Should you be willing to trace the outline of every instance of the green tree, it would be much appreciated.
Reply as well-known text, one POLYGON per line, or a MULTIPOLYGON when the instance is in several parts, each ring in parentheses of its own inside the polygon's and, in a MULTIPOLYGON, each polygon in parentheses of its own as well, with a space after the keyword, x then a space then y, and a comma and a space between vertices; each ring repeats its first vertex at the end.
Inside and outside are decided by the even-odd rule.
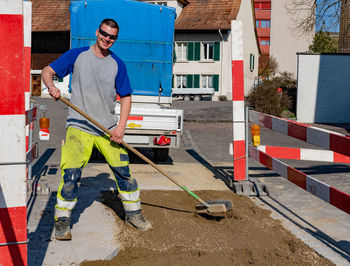
POLYGON ((339 25, 339 30, 338 53, 350 53, 350 0, 291 0, 287 5, 288 12, 293 15, 295 22, 295 28, 304 33, 312 31, 318 27, 328 31, 334 27, 339 25))
POLYGON ((329 32, 326 32, 320 31, 315 34, 312 44, 309 47, 309 52, 328 53, 336 53, 338 44, 336 40, 330 36, 329 32))
POLYGON ((278 69, 278 65, 277 61, 274 56, 270 56, 267 54, 262 54, 259 59, 259 69, 258 73, 259 77, 265 78, 268 79, 276 74, 278 69))

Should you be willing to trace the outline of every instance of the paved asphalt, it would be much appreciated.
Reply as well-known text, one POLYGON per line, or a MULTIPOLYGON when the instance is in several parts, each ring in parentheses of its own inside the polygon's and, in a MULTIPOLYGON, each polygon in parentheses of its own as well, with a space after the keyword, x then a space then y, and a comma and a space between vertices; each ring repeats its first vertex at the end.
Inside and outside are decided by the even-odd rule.
MULTIPOLYGON (((318 199, 279 176, 253 160, 249 158, 249 173, 252 180, 261 182, 267 185, 270 195, 261 197, 251 197, 257 204, 272 211, 272 216, 281 220, 285 227, 321 254, 339 265, 350 265, 350 215, 343 212, 318 199)), ((170 165, 175 163, 190 162, 201 164, 217 175, 218 174, 227 178, 232 178, 233 171, 232 166, 232 157, 229 153, 229 145, 232 141, 232 102, 212 102, 208 101, 194 102, 173 101, 173 108, 184 109, 185 117, 184 133, 182 137, 183 141, 181 147, 170 151, 170 158, 166 164, 170 165)), ((64 126, 67 109, 62 102, 56 102, 51 99, 32 98, 37 104, 46 105, 48 109, 46 116, 50 118, 50 141, 38 141, 37 125, 35 125, 34 139, 39 142, 40 152, 39 157, 34 163, 33 172, 34 178, 50 185, 52 177, 59 178, 60 145, 65 136, 64 126)), ((344 164, 317 162, 306 162, 291 160, 284 161, 314 177, 345 192, 350 194, 350 164, 344 164)), ((262 129, 262 144, 291 147, 320 148, 266 129, 262 129)), ((322 125, 320 126, 332 129, 344 134, 349 134, 348 125, 322 125)), ((144 154, 152 159, 152 152, 145 150, 144 154)), ((143 162, 136 160, 132 163, 138 164, 143 162)), ((52 191, 57 191, 57 187, 52 187, 52 191)))

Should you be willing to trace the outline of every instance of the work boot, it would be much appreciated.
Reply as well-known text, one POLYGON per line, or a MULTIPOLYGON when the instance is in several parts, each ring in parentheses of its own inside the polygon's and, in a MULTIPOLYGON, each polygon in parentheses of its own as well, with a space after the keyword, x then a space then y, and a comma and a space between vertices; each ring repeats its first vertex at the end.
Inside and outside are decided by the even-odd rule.
POLYGON ((129 215, 127 215, 125 221, 128 224, 133 226, 142 231, 146 231, 153 228, 150 222, 143 216, 142 212, 140 212, 135 214, 129 215))
POLYGON ((72 236, 70 230, 70 218, 66 217, 59 217, 57 221, 55 221, 55 238, 58 240, 71 240, 72 238, 72 236))

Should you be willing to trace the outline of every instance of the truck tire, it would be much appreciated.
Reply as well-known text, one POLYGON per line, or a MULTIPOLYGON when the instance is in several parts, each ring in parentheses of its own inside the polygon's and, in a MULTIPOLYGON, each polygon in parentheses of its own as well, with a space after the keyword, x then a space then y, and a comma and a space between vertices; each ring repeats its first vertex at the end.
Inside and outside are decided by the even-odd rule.
POLYGON ((191 98, 190 95, 186 95, 183 97, 184 101, 190 101, 191 98))
POLYGON ((154 160, 160 162, 166 162, 168 160, 169 154, 169 148, 153 148, 154 154, 154 160))
POLYGON ((200 101, 201 100, 201 96, 199 95, 195 95, 194 97, 194 101, 200 101))

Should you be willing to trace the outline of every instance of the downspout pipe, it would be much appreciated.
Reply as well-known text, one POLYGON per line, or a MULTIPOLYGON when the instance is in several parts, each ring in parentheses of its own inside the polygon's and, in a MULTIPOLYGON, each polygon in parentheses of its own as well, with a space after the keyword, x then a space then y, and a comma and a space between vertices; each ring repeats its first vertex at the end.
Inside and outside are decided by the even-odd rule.
POLYGON ((221 64, 220 77, 221 92, 219 93, 222 94, 223 92, 223 55, 224 43, 224 39, 223 35, 221 31, 221 29, 218 29, 219 34, 221 38, 222 44, 222 46, 220 50, 220 60, 221 64))

